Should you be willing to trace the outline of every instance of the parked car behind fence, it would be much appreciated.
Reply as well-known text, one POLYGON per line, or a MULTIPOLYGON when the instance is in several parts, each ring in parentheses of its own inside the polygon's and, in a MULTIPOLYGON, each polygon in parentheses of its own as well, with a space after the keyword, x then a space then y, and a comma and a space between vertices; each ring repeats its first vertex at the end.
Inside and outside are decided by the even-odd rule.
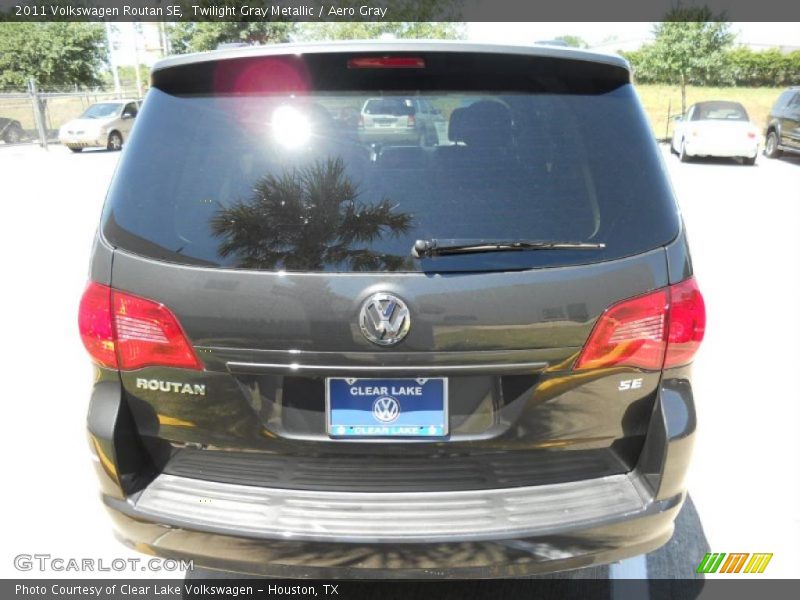
POLYGON ((15 119, 0 117, 0 137, 5 143, 12 144, 19 143, 22 139, 24 134, 21 123, 15 119))
POLYGON ((131 131, 135 117, 138 113, 139 104, 135 99, 110 101, 94 104, 87 109, 81 116, 62 125, 59 131, 59 141, 73 152, 81 152, 84 148, 97 147, 103 147, 109 150, 120 150, 131 131))
POLYGON ((35 143, 41 145, 58 142, 59 130, 63 124, 81 114, 92 104, 107 102, 115 102, 123 98, 137 98, 134 90, 123 89, 119 92, 111 92, 100 90, 63 92, 65 91, 41 91, 33 92, 23 89, 13 89, 5 88, 0 94, 0 145, 9 145, 17 143, 35 143), (17 125, 6 138, 2 133, 4 119, 17 125))

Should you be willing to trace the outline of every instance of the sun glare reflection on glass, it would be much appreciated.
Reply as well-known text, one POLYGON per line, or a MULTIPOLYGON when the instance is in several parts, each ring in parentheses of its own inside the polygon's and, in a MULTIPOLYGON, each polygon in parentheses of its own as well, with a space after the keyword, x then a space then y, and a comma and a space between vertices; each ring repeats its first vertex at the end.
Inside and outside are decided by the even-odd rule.
POLYGON ((291 106, 281 106, 274 111, 272 116, 271 125, 272 135, 277 143, 287 148, 298 148, 306 145, 311 136, 311 124, 307 116, 302 112, 291 106))

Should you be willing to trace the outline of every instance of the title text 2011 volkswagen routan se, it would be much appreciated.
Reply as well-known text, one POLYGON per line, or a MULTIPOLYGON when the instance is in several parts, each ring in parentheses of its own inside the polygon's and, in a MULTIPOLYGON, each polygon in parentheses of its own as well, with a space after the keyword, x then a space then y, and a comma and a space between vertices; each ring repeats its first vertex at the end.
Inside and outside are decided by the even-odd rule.
POLYGON ((106 502, 121 538, 152 554, 193 559, 196 565, 273 576, 362 577, 498 577, 555 571, 613 561, 653 550, 668 541, 685 495, 684 477, 694 438, 695 414, 689 366, 703 337, 705 317, 675 199, 625 61, 617 57, 547 46, 522 48, 460 44, 383 42, 236 49, 164 59, 153 69, 152 84, 108 193, 79 315, 80 332, 97 370, 87 423, 106 502), (376 97, 421 98, 442 116, 432 138, 402 143, 392 131, 363 140, 356 120, 342 118, 376 97))

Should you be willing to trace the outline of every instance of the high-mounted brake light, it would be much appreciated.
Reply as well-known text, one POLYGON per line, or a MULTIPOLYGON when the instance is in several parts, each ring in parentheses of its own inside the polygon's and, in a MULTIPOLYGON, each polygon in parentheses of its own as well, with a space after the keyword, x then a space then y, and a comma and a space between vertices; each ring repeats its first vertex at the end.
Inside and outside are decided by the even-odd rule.
POLYGON ((678 366, 691 362, 703 338, 705 327, 705 310, 702 297, 694 279, 690 278, 680 283, 611 305, 600 317, 575 365, 575 369, 627 366, 653 370, 678 366))
POLYGON ((381 57, 358 57, 349 59, 347 65, 349 69, 400 69, 407 68, 420 69, 426 67, 425 61, 422 57, 399 56, 385 56, 381 57))
POLYGON ((94 361, 105 367, 132 370, 148 366, 162 366, 201 370, 203 367, 173 313, 162 304, 123 292, 90 281, 81 300, 79 311, 79 329, 84 345, 94 361))

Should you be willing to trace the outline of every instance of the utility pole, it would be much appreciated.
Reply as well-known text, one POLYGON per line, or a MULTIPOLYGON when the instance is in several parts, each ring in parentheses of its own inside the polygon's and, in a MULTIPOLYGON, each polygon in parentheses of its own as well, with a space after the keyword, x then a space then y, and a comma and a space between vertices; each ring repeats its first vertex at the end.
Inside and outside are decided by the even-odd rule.
POLYGON ((139 23, 134 21, 133 26, 134 44, 133 44, 135 63, 134 67, 137 92, 137 98, 142 98, 142 86, 140 70, 138 45, 139 31, 139 23))
POLYGON ((664 139, 666 140, 669 139, 669 134, 670 122, 672 117, 671 112, 671 97, 669 98, 668 107, 667 118, 666 122, 665 133, 664 139))
POLYGON ((121 87, 119 77, 118 69, 114 55, 115 47, 112 38, 112 28, 111 23, 107 21, 105 25, 106 38, 108 50, 108 58, 110 67, 112 72, 115 94, 119 97, 121 93, 121 87))
POLYGON ((48 148, 47 133, 45 127, 44 115, 42 113, 42 108, 38 92, 34 78, 30 78, 28 82, 28 88, 32 103, 35 123, 40 140, 40 144, 46 151, 48 148))
POLYGON ((169 45, 169 40, 165 22, 158 22, 159 27, 160 37, 161 39, 162 57, 168 56, 171 52, 169 45))

